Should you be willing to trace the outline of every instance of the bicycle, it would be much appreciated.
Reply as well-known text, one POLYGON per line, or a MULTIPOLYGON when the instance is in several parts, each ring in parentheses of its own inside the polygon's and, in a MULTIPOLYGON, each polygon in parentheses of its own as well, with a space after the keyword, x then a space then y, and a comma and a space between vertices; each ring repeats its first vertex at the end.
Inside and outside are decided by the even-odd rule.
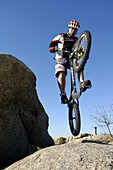
MULTIPOLYGON (((61 52, 65 52, 69 53, 69 61, 71 77, 71 88, 69 100, 68 105, 67 103, 68 109, 68 114, 69 124, 71 132, 74 136, 76 136, 80 133, 81 123, 80 113, 79 106, 79 99, 82 93, 77 89, 76 84, 75 73, 78 72, 79 72, 84 69, 84 67, 89 57, 89 55, 91 44, 91 36, 90 32, 86 30, 87 31, 83 31, 78 39, 76 44, 73 46, 73 50, 71 54, 69 51, 62 51, 61 49, 61 52)), ((54 51, 60 52, 60 49, 58 49, 54 51)))

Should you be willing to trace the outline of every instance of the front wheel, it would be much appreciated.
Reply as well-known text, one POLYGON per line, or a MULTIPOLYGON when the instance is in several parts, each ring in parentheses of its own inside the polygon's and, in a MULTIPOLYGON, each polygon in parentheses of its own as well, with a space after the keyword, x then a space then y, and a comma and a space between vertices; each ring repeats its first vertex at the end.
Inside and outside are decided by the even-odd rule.
POLYGON ((84 67, 89 57, 89 55, 91 44, 91 36, 90 32, 86 30, 87 31, 83 31, 80 36, 78 40, 76 41, 78 42, 74 45, 73 50, 77 52, 76 57, 77 58, 73 59, 73 65, 75 72, 78 72, 84 69, 84 67))
POLYGON ((75 136, 79 135, 80 131, 81 121, 80 120, 80 116, 79 107, 77 103, 73 102, 74 103, 69 104, 69 124, 71 132, 74 136, 75 136))

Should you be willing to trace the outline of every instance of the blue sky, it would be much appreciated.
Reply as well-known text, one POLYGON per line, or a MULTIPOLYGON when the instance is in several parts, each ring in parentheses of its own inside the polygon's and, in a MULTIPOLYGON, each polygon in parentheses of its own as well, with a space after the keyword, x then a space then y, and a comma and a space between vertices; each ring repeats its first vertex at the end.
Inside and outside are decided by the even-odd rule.
MULTIPOLYGON (((80 108, 82 123, 81 129, 81 133, 94 133, 94 128, 92 127, 96 125, 91 121, 90 116, 90 110, 94 111, 94 106, 96 103, 104 106, 109 108, 109 104, 113 103, 113 88, 112 90, 113 82, 113 53, 112 55, 113 47, 113 0, 97 0, 93 1, 89 0, 72 0, 68 1, 60 0, 55 1, 51 0, 0 0, 0 51, 3 53, 8 53, 13 55, 26 64, 35 74, 37 78, 37 90, 38 96, 46 111, 49 117, 49 132, 52 137, 69 136, 71 135, 68 124, 67 108, 66 105, 60 105, 60 94, 57 83, 57 79, 54 75, 54 69, 55 61, 53 60, 54 54, 50 54, 48 47, 51 40, 58 34, 63 32, 67 32, 68 27, 67 26, 70 20, 78 20, 81 26, 77 36, 79 36, 83 30, 90 30, 92 37, 92 45, 89 59, 85 68, 85 79, 90 79, 93 85, 92 89, 88 90, 80 97, 80 108)), ((69 77, 67 76, 66 90, 69 90, 69 77)))

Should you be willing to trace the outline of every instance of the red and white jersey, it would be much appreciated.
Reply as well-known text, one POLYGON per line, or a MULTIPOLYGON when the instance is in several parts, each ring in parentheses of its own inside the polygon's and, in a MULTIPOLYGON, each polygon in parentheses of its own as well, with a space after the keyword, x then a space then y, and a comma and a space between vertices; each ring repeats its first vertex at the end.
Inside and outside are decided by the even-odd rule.
MULTIPOLYGON (((73 45, 75 44, 78 38, 76 37, 72 37, 67 33, 63 33, 58 35, 50 42, 49 47, 49 48, 57 46, 59 48, 64 51, 66 51, 64 50, 68 51, 72 52, 73 45)), ((64 57, 62 58, 68 58, 69 56, 69 54, 64 52, 57 52, 56 55, 56 59, 64 57)))

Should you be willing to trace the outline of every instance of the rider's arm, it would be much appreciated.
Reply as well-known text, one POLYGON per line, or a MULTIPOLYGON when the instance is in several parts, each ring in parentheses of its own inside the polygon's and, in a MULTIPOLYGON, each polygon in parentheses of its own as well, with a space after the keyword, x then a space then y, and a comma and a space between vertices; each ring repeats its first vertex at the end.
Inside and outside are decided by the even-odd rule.
POLYGON ((55 50, 55 46, 57 46, 60 41, 61 35, 60 33, 59 35, 58 35, 50 42, 49 46, 49 50, 52 54, 52 51, 54 54, 55 50))

